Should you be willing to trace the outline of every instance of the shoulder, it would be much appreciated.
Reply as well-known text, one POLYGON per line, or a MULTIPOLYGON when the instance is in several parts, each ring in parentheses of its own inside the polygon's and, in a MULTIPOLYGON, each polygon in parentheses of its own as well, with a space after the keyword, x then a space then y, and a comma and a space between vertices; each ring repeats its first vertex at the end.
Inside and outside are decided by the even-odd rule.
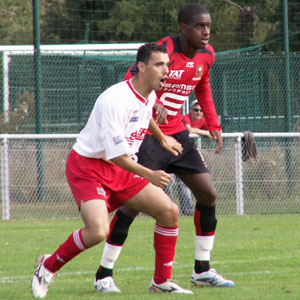
POLYGON ((179 35, 175 35, 177 36, 168 36, 163 38, 157 42, 158 44, 163 45, 165 46, 168 52, 169 57, 170 56, 175 52, 180 52, 179 41, 179 35))
POLYGON ((208 62, 213 63, 215 58, 215 52, 213 47, 209 44, 208 43, 205 49, 199 49, 197 52, 197 56, 201 57, 205 57, 205 58, 208 62))
POLYGON ((127 81, 122 81, 111 86, 102 93, 99 97, 97 101, 97 105, 108 107, 112 107, 117 104, 117 105, 121 106, 127 101, 124 101, 125 98, 128 99, 130 92, 129 85, 125 82, 127 81), (122 95, 121 97, 119 96, 122 95))
POLYGON ((106 95, 117 94, 115 93, 120 94, 120 90, 125 91, 129 90, 129 87, 127 83, 127 79, 126 81, 122 81, 111 86, 103 92, 103 95, 108 96, 106 95))
POLYGON ((199 65, 203 65, 205 68, 205 72, 209 71, 213 64, 215 59, 215 55, 214 48, 209 44, 208 44, 205 49, 199 49, 195 58, 195 61, 197 61, 199 65))

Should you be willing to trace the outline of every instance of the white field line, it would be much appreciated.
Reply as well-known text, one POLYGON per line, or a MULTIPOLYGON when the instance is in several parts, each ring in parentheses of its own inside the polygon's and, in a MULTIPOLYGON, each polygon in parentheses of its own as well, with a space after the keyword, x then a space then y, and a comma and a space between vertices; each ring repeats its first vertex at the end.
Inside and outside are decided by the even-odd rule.
MULTIPOLYGON (((34 272, 32 272, 32 275, 10 276, 2 276, 0 271, 0 284, 15 283, 22 281, 30 281, 32 277, 34 272)), ((234 276, 257 275, 261 275, 260 274, 264 275, 273 274, 279 273, 279 271, 275 271, 261 270, 262 271, 242 272, 234 273, 226 272, 227 277, 231 275, 234 276)), ((115 269, 117 270, 114 272, 122 273, 122 272, 126 273, 134 271, 152 271, 154 267, 130 267, 126 268, 115 269)), ((77 276, 81 276, 85 274, 91 274, 94 276, 96 270, 90 271, 67 272, 58 272, 59 277, 77 276)), ((235 261, 215 262, 211 262, 212 265, 220 264, 243 263, 243 260, 237 260, 235 261)), ((192 270, 193 265, 178 265, 175 261, 174 269, 180 269, 189 268, 192 270)), ((277 257, 267 257, 263 259, 261 258, 258 260, 263 260, 278 259, 277 257)), ((175 277, 186 277, 186 275, 178 275, 175 277)), ((244 262, 250 262, 248 260, 244 262)))

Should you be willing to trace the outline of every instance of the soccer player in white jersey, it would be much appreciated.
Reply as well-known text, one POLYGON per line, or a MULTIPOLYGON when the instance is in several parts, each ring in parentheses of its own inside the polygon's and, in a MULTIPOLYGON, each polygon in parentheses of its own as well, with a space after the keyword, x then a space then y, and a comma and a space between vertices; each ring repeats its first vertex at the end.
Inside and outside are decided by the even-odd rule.
MULTIPOLYGON (((153 171, 139 164, 133 159, 142 141, 147 129, 154 134, 165 149, 176 155, 182 153, 182 146, 175 140, 162 134, 152 117, 152 109, 156 99, 155 91, 162 90, 168 71, 169 58, 165 47, 154 43, 142 45, 138 51, 136 60, 139 72, 131 79, 112 86, 102 93, 97 100, 86 125, 79 135, 66 163, 66 176, 84 224, 83 228, 74 231, 57 249, 52 255, 48 254, 41 255, 38 259, 36 269, 32 281, 32 291, 35 298, 43 298, 47 295, 49 285, 60 268, 80 253, 104 240, 109 232, 109 213, 124 204, 134 209, 147 214, 156 219, 154 238, 155 258, 155 269, 149 292, 166 292, 192 294, 190 290, 185 290, 170 280, 178 232, 178 208, 162 190, 169 183, 170 175, 161 170, 153 171)), ((107 282, 100 289, 119 292, 112 280, 107 282)))

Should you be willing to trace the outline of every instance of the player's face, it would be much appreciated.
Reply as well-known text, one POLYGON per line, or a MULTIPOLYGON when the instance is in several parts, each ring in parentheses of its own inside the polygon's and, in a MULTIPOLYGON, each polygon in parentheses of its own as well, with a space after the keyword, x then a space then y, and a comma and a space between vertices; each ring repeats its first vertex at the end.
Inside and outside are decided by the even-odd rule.
POLYGON ((149 60, 148 64, 145 65, 145 71, 146 80, 151 90, 160 91, 163 87, 167 78, 169 62, 169 57, 167 53, 157 52, 153 52, 149 60))
POLYGON ((192 48, 199 49, 205 49, 209 41, 210 34, 211 18, 210 14, 201 14, 194 16, 194 17, 192 21, 189 25, 185 24, 184 25, 184 34, 187 42, 192 48))

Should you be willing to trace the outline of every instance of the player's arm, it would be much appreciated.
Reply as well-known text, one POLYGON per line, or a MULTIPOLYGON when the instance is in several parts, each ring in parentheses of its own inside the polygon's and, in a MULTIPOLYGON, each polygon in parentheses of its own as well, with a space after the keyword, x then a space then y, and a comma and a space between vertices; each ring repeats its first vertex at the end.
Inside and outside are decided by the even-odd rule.
POLYGON ((168 185, 171 175, 161 170, 154 171, 143 166, 134 161, 131 157, 125 154, 111 159, 112 162, 129 171, 143 177, 148 180, 153 184, 157 186, 162 188, 168 185))
POLYGON ((160 101, 160 100, 157 99, 157 101, 154 105, 153 108, 156 122, 159 124, 166 123, 164 124, 168 124, 167 117, 168 113, 167 110, 160 101))
POLYGON ((160 143, 163 148, 171 153, 176 156, 179 154, 181 154, 183 149, 181 144, 179 143, 172 137, 164 135, 156 124, 153 118, 151 118, 148 130, 158 139, 160 143))
POLYGON ((217 140, 217 147, 214 154, 218 154, 223 148, 223 143, 221 133, 221 127, 218 121, 218 118, 215 107, 212 97, 211 89, 209 81, 209 77, 208 72, 204 78, 203 78, 195 89, 195 94, 201 108, 202 108, 205 119, 211 135, 213 140, 217 140))

